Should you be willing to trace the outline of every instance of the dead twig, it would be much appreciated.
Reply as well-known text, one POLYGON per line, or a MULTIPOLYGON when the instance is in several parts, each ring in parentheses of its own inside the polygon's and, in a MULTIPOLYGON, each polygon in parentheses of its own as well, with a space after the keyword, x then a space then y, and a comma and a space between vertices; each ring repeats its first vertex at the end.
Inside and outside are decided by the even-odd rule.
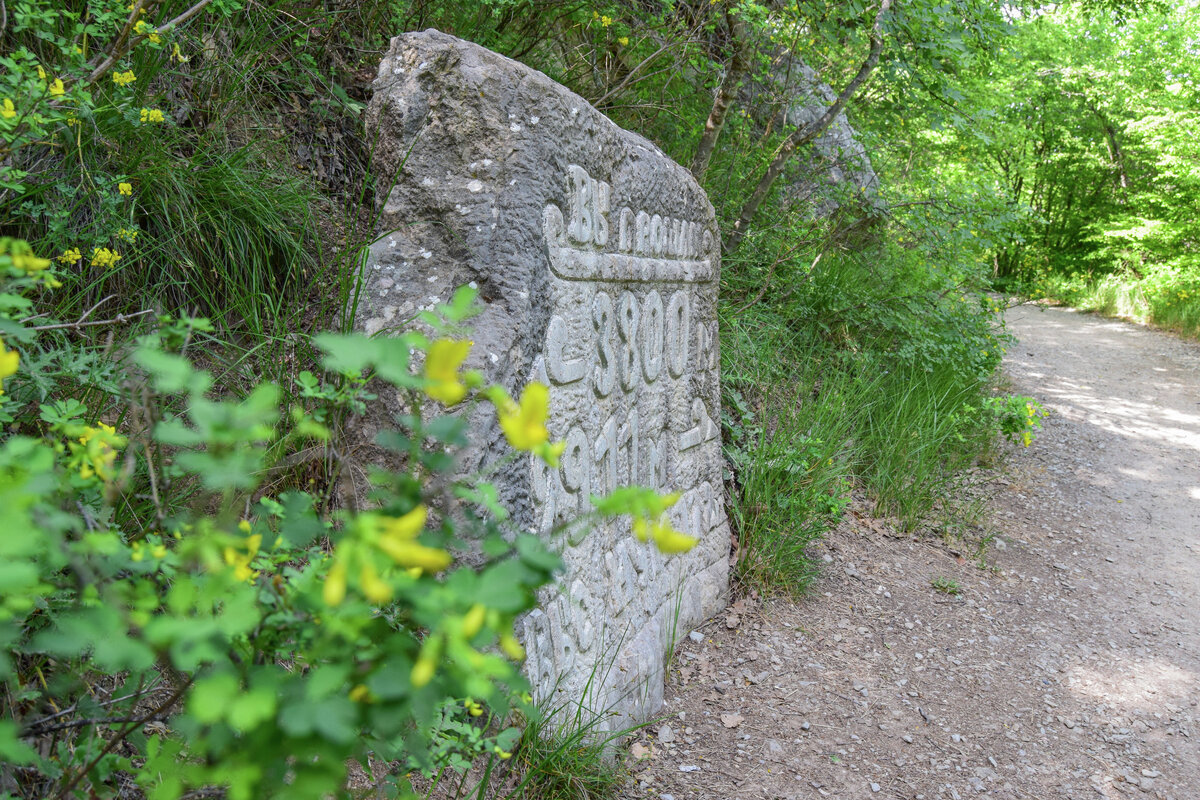
POLYGON ((118 314, 113 318, 102 320, 86 321, 78 320, 74 322, 31 327, 30 331, 42 331, 60 329, 70 329, 75 330, 87 327, 106 325, 126 324, 144 315, 155 313, 153 309, 148 309, 128 314, 118 314))
POLYGON ((87 764, 74 775, 69 782, 65 783, 57 795, 58 800, 65 800, 84 777, 110 752, 120 743, 126 739, 133 730, 146 722, 156 719, 164 712, 178 702, 193 683, 194 675, 182 683, 167 699, 148 714, 133 719, 128 726, 110 740, 108 744, 87 764))

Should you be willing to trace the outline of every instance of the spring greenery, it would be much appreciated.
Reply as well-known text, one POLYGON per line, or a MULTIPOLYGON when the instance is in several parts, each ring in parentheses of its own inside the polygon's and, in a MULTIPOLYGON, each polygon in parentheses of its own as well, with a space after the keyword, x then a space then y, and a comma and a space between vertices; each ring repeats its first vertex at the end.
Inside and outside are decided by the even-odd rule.
MULTIPOLYGON (((388 35, 435 26, 537 67, 692 169, 713 201, 726 243, 719 308, 727 498, 741 580, 767 591, 801 592, 816 572, 806 550, 853 506, 891 517, 908 532, 961 529, 958 497, 995 459, 1000 438, 1029 446, 1046 415, 1035 399, 1000 394, 995 376, 1009 340, 1001 319, 1009 291, 1143 316, 1194 333, 1200 326, 1195 208, 1198 5, 1099 0, 1077 4, 734 0, 562 3, 557 0, 210 0, 3 0, 0 4, 0 615, 0 798, 406 796, 416 791, 454 796, 599 797, 621 785, 596 719, 531 703, 512 626, 558 569, 555 544, 518 532, 485 476, 457 474, 454 456, 470 446, 462 408, 490 408, 517 459, 559 457, 545 430, 546 388, 532 383, 515 398, 463 368, 473 301, 466 291, 395 339, 352 335, 363 244, 373 236, 378 186, 360 119, 388 35), (346 429, 382 387, 402 394, 408 411, 382 441, 401 467, 372 469, 368 505, 347 502, 346 429), (869 170, 796 109, 835 102, 797 80, 801 60, 831 87, 871 160, 869 170)), ((638 536, 669 554, 694 543, 663 520, 666 498, 632 487, 597 500, 596 514, 632 514, 638 536)))

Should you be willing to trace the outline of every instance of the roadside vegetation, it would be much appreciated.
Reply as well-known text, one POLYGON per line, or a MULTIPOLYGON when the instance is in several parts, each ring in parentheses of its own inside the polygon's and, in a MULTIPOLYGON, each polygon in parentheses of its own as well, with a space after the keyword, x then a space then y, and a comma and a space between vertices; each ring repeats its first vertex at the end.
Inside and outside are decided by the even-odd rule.
MULTIPOLYGON (((352 335, 362 249, 374 234, 376 184, 360 118, 388 35, 435 26, 541 69, 690 168, 711 196, 725 237, 720 310, 728 509, 738 538, 739 580, 764 592, 801 593, 816 572, 806 549, 858 502, 916 535, 958 527, 963 492, 994 460, 1002 438, 1029 445, 1043 416, 1035 400, 1000 393, 996 373, 1008 343, 996 289, 1142 309, 1159 323, 1194 331, 1200 323, 1193 231, 1196 10, 1093 3, 1050 10, 972 1, 563 3, 552 0, 278 0, 65 0, 0 1, 0 708, 0 798, 436 796, 600 797, 621 783, 591 718, 542 737, 548 713, 529 698, 512 625, 559 565, 546 543, 516 534, 486 478, 453 476, 450 461, 469 435, 450 407, 476 403, 496 415, 513 450, 554 462, 537 387, 513 398, 462 368, 475 301, 466 291, 423 321, 435 334, 371 340, 352 335), (371 510, 344 507, 344 426, 371 401, 372 376, 405 394, 412 410, 386 443, 406 468, 373 473, 371 510), (804 120, 801 72, 801 58, 833 92, 819 102, 847 114, 872 163, 836 151, 832 110, 804 120), (450 555, 470 540, 485 562, 468 569, 450 555)), ((661 522, 668 498, 633 489, 599 504, 596 513, 640 516, 651 547, 678 552, 692 542, 661 522)))

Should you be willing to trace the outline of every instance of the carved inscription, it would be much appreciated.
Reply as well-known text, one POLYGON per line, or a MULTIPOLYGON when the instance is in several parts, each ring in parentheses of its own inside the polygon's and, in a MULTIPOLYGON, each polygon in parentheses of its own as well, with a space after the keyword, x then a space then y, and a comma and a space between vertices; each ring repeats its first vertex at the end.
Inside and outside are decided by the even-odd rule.
MULTIPOLYGON (((590 510, 590 498, 624 485, 639 485, 683 495, 670 514, 675 527, 701 538, 723 521, 719 478, 719 431, 710 393, 718 366, 716 324, 695 322, 700 293, 715 294, 712 234, 705 225, 628 207, 612 208, 613 187, 571 164, 566 175, 569 195, 564 209, 550 203, 544 210, 543 223, 551 269, 552 311, 546 333, 545 374, 551 385, 551 435, 566 445, 556 469, 534 463, 533 492, 540 509, 536 521, 545 531, 590 510)), ((661 555, 628 540, 628 525, 605 539, 603 562, 595 562, 595 569, 611 574, 605 605, 618 619, 640 601, 651 614, 670 597, 637 600, 667 566, 661 555)), ((550 630, 556 645, 581 655, 591 648, 595 635, 550 630)), ((579 546, 586 532, 575 526, 567 544, 579 546)), ((605 530, 585 535, 606 536, 605 530)))

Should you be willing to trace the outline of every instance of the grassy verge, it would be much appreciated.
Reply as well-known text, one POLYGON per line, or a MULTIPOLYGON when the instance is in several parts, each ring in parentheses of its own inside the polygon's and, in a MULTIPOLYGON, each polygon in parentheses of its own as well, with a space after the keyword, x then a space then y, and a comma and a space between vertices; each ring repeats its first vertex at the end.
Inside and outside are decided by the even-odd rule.
POLYGON ((1042 277, 1036 287, 1022 291, 1024 295, 1036 298, 1046 297, 1085 311, 1143 322, 1193 338, 1200 338, 1200 278, 1180 273, 1168 273, 1142 277, 1115 275, 1089 280, 1053 274, 1042 277))
POLYGON ((998 431, 997 417, 987 402, 1005 339, 991 303, 965 283, 971 276, 935 267, 879 240, 853 252, 830 247, 767 262, 762 247, 727 263, 721 321, 726 453, 734 467, 730 509, 739 537, 740 579, 766 591, 803 592, 817 571, 806 553, 807 546, 838 522, 856 487, 874 502, 877 512, 897 518, 903 527, 914 530, 954 513, 951 500, 964 485, 970 468, 988 456, 998 431))

